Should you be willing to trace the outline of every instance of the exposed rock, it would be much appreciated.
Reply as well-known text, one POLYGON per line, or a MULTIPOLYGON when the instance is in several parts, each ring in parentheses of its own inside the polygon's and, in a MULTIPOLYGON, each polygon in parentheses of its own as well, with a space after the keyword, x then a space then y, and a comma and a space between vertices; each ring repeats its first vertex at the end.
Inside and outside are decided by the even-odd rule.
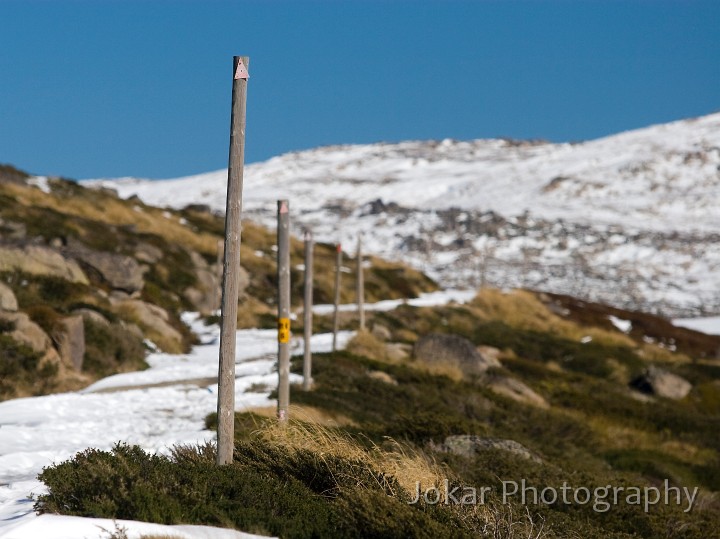
POLYGON ((250 276, 246 269, 240 266, 239 271, 239 276, 238 293, 240 298, 245 297, 246 291, 250 283, 250 276))
POLYGON ((64 318, 59 321, 57 329, 53 333, 53 339, 57 346, 62 361, 71 366, 77 371, 81 371, 85 352, 85 340, 84 321, 82 315, 77 315, 64 318))
POLYGON ((455 454, 467 457, 471 457, 480 452, 488 450, 501 450, 525 459, 539 463, 543 463, 541 459, 521 444, 513 440, 508 439, 486 438, 475 435, 454 435, 446 438, 441 448, 446 451, 455 454))
POLYGON ((185 210, 200 213, 212 213, 212 208, 207 204, 189 204, 184 208, 185 210))
POLYGON ((165 310, 155 305, 136 299, 115 300, 111 299, 116 311, 130 318, 139 325, 145 335, 164 351, 171 353, 183 353, 183 338, 179 331, 169 323, 169 315, 165 310))
MULTIPOLYGON (((204 314, 209 314, 220 308, 220 301, 221 277, 218 267, 207 263, 201 255, 194 251, 189 251, 193 264, 197 281, 195 286, 189 287, 183 291, 183 296, 193 305, 195 309, 204 314)), ((250 283, 250 278, 247 271, 240 265, 239 272, 238 297, 242 300, 250 283)))
POLYGON ((103 315, 96 311, 88 308, 83 308, 73 311, 73 314, 81 316, 86 323, 89 320, 96 324, 104 326, 109 326, 111 325, 109 321, 103 315))
POLYGON ((683 399, 689 393, 692 388, 691 383, 679 376, 660 368, 651 365, 642 375, 631 381, 630 385, 641 392, 675 400, 683 399))
POLYGON ((24 239, 27 235, 27 228, 24 223, 4 220, 0 217, 0 236, 8 239, 17 240, 24 239))
POLYGON ((208 314, 220 308, 220 278, 217 269, 213 266, 209 265, 201 255, 194 251, 189 251, 193 264, 197 281, 195 286, 186 288, 183 293, 184 297, 191 303, 196 310, 203 314, 208 314))
POLYGON ((8 183, 20 185, 26 185, 28 180, 30 176, 25 172, 18 169, 10 165, 0 165, 0 183, 8 183))
POLYGON ((14 326, 14 330, 9 333, 10 337, 19 342, 26 345, 36 352, 41 353, 45 353, 52 345, 50 338, 43 330, 43 329, 32 321, 27 314, 20 312, 4 312, 0 311, 0 321, 9 322, 14 326))
POLYGON ((144 262, 150 264, 154 264, 158 262, 163 256, 163 251, 153 245, 146 243, 141 243, 136 246, 135 251, 135 256, 139 261, 144 262))
POLYGON ((385 343, 385 350, 387 358, 392 361, 400 361, 405 360, 409 358, 412 351, 412 346, 404 343, 385 343))
POLYGON ((385 326, 381 324, 374 324, 371 332, 373 336, 382 341, 386 341, 391 339, 391 333, 389 329, 385 326))
POLYGON ((528 386, 519 380, 506 376, 494 375, 489 377, 485 382, 488 388, 497 393, 519 402, 543 408, 548 408, 548 402, 528 386))
POLYGON ((104 186, 94 186, 93 188, 106 195, 108 195, 115 198, 119 198, 119 194, 118 190, 110 187, 104 186))
POLYGON ((102 280, 106 282, 111 288, 131 293, 142 290, 144 285, 143 270, 135 259, 124 255, 92 250, 75 243, 67 252, 70 256, 96 272, 102 280))
POLYGON ((22 248, 18 247, 0 246, 0 271, 12 271, 23 272, 35 275, 39 275, 59 277, 71 282, 89 284, 87 277, 75 260, 67 260, 58 252, 49 248, 35 245, 27 245, 22 248))
POLYGON ((470 341, 457 335, 435 334, 429 334, 419 339, 414 345, 414 355, 416 359, 430 363, 455 363, 466 374, 482 374, 492 367, 499 367, 500 363, 495 359, 483 356, 470 341))
POLYGON ((13 292, 6 284, 0 283, 0 310, 9 311, 13 311, 13 312, 18 310, 18 305, 17 300, 13 292))
POLYGON ((497 348, 491 346, 481 345, 477 347, 478 352, 483 356, 492 360, 496 360, 499 364, 500 356, 502 355, 502 351, 497 348))
POLYGON ((367 373, 367 376, 371 378, 388 384, 397 386, 398 384, 397 380, 387 373, 382 371, 371 371, 367 373))

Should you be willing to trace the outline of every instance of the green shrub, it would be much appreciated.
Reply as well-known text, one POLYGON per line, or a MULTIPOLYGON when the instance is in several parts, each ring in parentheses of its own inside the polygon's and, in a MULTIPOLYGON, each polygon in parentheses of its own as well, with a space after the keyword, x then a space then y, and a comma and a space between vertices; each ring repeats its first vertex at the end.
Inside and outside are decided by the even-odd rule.
POLYGON ((56 512, 69 515, 139 520, 167 524, 181 523, 215 525, 294 538, 327 537, 406 537, 409 531, 416 537, 471 536, 460 528, 461 522, 446 515, 406 504, 406 499, 388 495, 399 488, 392 478, 377 476, 348 459, 324 456, 305 451, 291 451, 256 440, 236 443, 233 464, 221 467, 215 466, 213 449, 208 446, 196 448, 177 448, 171 457, 151 455, 137 447, 118 444, 110 452, 91 449, 79 453, 69 461, 45 468, 38 478, 48 486, 48 493, 38 497, 35 507, 40 513, 56 512))
POLYGON ((83 365, 84 371, 98 377, 107 376, 118 372, 144 369, 148 366, 145 361, 146 351, 141 338, 118 324, 108 325, 96 322, 89 318, 85 318, 85 343, 86 347, 83 365))
MULTIPOLYGON (((26 345, 19 343, 8 335, 0 334, 0 401, 18 395, 20 390, 29 387, 38 382, 38 368, 41 356, 26 345)), ((51 373, 45 372, 45 376, 51 373)))

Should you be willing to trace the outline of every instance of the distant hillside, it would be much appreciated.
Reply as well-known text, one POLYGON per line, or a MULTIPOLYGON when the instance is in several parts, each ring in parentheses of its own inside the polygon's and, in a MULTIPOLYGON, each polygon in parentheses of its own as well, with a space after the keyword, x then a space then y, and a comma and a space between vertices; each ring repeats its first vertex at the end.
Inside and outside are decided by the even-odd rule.
MULTIPOLYGON (((111 190, 88 189, 75 182, 58 178, 34 178, 7 165, 0 167, 0 360, 0 398, 79 388, 103 375, 142 368, 148 347, 174 353, 186 352, 196 339, 180 318, 183 311, 197 311, 213 316, 219 306, 220 273, 217 262, 225 221, 199 205, 179 210, 156 209, 138 199, 122 200, 111 190)), ((275 232, 245 221, 242 237, 239 327, 275 327, 275 232)), ((366 262, 366 292, 368 300, 408 297, 437 288, 431 280, 414 270, 370 256, 366 262)), ((314 291, 317 302, 332 301, 335 246, 317 244, 314 291)), ((299 240, 292 240, 292 297, 294 309, 301 306, 303 245, 299 240)), ((354 301, 354 264, 349 262, 341 296, 344 302, 354 301)))
MULTIPOLYGON (((720 113, 704 117, 655 126, 588 142, 557 144, 508 140, 434 141, 330 147, 288 154, 247 167, 244 196, 245 214, 268 224, 272 222, 274 199, 289 197, 298 222, 311 227, 325 241, 350 240, 362 233, 370 250, 380 256, 407 261, 445 284, 474 286, 486 281, 497 286, 524 286, 604 301, 615 305, 677 315, 720 313, 720 222, 715 214, 720 201, 720 113)), ((100 182, 117 189, 122 197, 136 195, 146 202, 163 206, 182 207, 189 203, 203 203, 223 212, 227 171, 223 171, 173 180, 151 181, 128 178, 100 182)))

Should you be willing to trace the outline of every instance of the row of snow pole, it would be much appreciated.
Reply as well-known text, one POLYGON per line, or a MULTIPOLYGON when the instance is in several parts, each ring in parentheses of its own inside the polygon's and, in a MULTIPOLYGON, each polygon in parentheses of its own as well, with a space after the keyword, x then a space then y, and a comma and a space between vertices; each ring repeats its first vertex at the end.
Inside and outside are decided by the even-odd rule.
MULTIPOLYGON (((230 141, 224 242, 222 272, 220 352, 219 357, 217 418, 218 424, 216 463, 220 465, 231 463, 233 458, 234 436, 236 335, 240 271, 241 217, 242 200, 247 92, 249 57, 234 56, 233 61, 233 72, 230 141)), ((279 199, 277 212, 278 333, 278 398, 277 419, 284 424, 288 419, 289 395, 290 291, 290 266, 289 201, 279 199)), ((313 255, 313 240, 310 231, 305 232, 304 339, 303 390, 310 390, 312 385, 311 351, 312 321, 313 255)), ((332 350, 336 351, 339 323, 340 279, 342 264, 342 248, 338 243, 336 263, 332 350)), ((364 301, 364 291, 361 243, 358 239, 357 256, 357 296, 360 330, 365 330, 364 301)))

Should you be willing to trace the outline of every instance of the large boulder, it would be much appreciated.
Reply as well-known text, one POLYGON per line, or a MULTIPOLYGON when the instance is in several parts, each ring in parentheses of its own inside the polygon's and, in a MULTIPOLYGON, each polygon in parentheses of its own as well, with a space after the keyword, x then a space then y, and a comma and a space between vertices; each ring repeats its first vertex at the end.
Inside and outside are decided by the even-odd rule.
POLYGON ((43 329, 32 321, 27 314, 20 312, 8 312, 0 311, 0 321, 12 326, 13 330, 8 333, 14 340, 27 346, 37 353, 44 353, 50 349, 52 345, 51 339, 43 330, 43 329))
POLYGON ((114 310, 124 318, 128 319, 135 323, 143 330, 143 334, 152 341, 162 350, 169 353, 180 353, 184 352, 183 335, 169 323, 169 315, 165 310, 158 306, 135 299, 116 299, 111 296, 111 300, 114 310))
POLYGON ((630 385, 641 392, 675 400, 683 399, 691 391, 692 387, 690 382, 679 376, 662 369, 655 366, 649 366, 643 374, 631 381, 630 385))
POLYGON ((415 343, 413 352, 416 359, 430 364, 437 363, 447 363, 457 365, 463 373, 472 375, 485 373, 490 367, 499 367, 501 363, 496 359, 482 355, 470 341, 457 335, 439 334, 430 334, 421 338, 415 343))
POLYGON ((11 311, 13 312, 18 310, 18 303, 16 298, 13 292, 6 284, 0 283, 0 311, 11 311))
POLYGON ((27 234, 27 227, 25 223, 5 220, 0 217, 0 238, 3 238, 13 240, 22 240, 26 238, 27 234))
POLYGON ((480 452, 491 450, 500 450, 527 460, 542 463, 541 459, 520 443, 510 439, 488 438, 475 435, 454 435, 446 438, 440 449, 455 454, 467 457, 471 457, 480 452))
MULTIPOLYGON (((215 265, 208 264, 203 257, 194 251, 190 251, 191 258, 193 262, 194 271, 197 281, 195 285, 187 288, 183 291, 183 295, 193 306, 198 311, 204 314, 208 314, 220 309, 221 297, 221 269, 215 265)), ((249 273, 240 265, 239 270, 238 295, 242 300, 250 283, 249 273)))
POLYGON ((163 252, 157 247, 153 245, 146 243, 139 243, 135 249, 135 256, 139 261, 151 264, 157 263, 163 256, 163 252))
POLYGON ((92 250, 79 244, 75 244, 66 250, 67 254, 95 273, 113 289, 120 290, 130 293, 141 291, 144 285, 144 270, 135 259, 124 255, 92 250))
POLYGON ((85 341, 84 322, 82 314, 66 317, 59 321, 53 332, 53 340, 55 341, 61 360, 66 364, 71 366, 77 371, 81 371, 85 352, 85 341))
POLYGON ((203 314, 208 314, 220 308, 220 277, 217 269, 209 265, 201 255, 194 251, 190 251, 190 256, 193 263, 193 267, 196 278, 196 285, 187 288, 183 291, 183 295, 188 302, 198 311, 203 314))
POLYGON ((58 277, 74 283, 90 284, 87 277, 75 260, 68 260, 55 250, 46 247, 35 245, 27 245, 23 247, 0 246, 0 272, 21 272, 38 275, 58 277))
POLYGON ((485 382, 486 386, 497 394, 504 396, 521 403, 527 404, 541 408, 548 408, 548 404, 546 400, 523 382, 512 377, 499 375, 490 375, 485 382))

